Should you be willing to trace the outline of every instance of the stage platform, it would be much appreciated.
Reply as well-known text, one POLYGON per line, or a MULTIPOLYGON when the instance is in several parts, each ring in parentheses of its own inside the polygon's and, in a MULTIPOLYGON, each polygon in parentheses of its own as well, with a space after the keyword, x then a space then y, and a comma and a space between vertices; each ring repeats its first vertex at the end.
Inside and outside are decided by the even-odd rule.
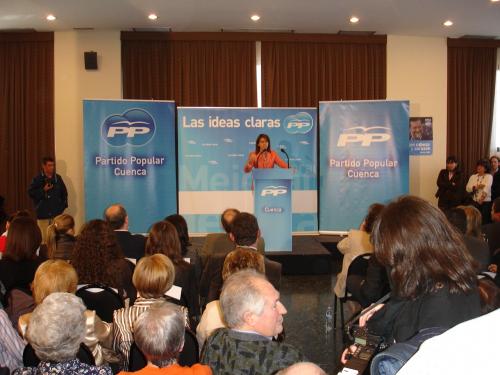
MULTIPOLYGON (((342 237, 333 235, 294 235, 292 239, 292 252, 267 252, 266 255, 269 259, 282 263, 282 273, 285 275, 307 275, 330 274, 338 271, 334 269, 334 264, 337 263, 342 256, 338 251, 336 246, 342 237)), ((195 248, 201 248, 203 245, 204 237, 192 237, 191 242, 195 248)))

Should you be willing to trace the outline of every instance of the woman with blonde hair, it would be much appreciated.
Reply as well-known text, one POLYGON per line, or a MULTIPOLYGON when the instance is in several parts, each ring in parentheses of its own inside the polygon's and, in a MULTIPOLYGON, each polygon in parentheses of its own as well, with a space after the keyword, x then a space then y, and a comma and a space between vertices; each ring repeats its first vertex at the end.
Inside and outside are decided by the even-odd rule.
POLYGON ((481 239, 483 239, 482 234, 482 216, 480 211, 476 207, 468 205, 470 206, 458 206, 457 208, 461 209, 465 212, 467 221, 466 230, 465 235, 470 236, 481 239))
MULTIPOLYGON (((37 270, 32 285, 33 298, 37 306, 41 304, 47 296, 53 293, 69 293, 74 294, 77 288, 78 282, 77 274, 72 265, 65 261, 60 259, 51 259, 42 263, 37 270)), ((102 321, 96 314, 95 311, 85 310, 86 324, 86 328, 85 337, 83 343, 92 351, 96 364, 99 365, 117 361, 116 356, 111 350, 105 348, 111 348, 111 325, 102 321)), ((22 315, 19 319, 18 329, 22 336, 25 336, 31 317, 31 313, 22 315)))
POLYGON ((74 229, 75 223, 73 217, 67 214, 62 214, 55 217, 53 223, 47 227, 47 239, 48 257, 51 259, 57 259, 70 260, 76 240, 74 234, 75 234, 74 229))

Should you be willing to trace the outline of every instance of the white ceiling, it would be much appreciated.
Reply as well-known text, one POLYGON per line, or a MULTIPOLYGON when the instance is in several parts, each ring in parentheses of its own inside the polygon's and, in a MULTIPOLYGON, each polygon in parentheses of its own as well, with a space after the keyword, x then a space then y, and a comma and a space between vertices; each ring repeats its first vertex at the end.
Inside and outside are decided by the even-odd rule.
POLYGON ((303 33, 335 33, 340 30, 373 31, 382 34, 458 37, 464 35, 486 35, 500 38, 500 2, 495 3, 488 0, 302 0, 254 0, 250 1, 234 0, 0 0, 0 29, 34 28, 39 31, 64 30, 75 28, 115 29, 128 30, 135 28, 163 27, 178 31, 242 31, 246 30, 281 31, 292 30, 303 33), (160 16, 156 22, 149 21, 146 16, 153 11, 160 16), (348 20, 351 15, 359 16, 360 22, 356 25, 351 25, 348 20), (55 22, 48 23, 45 18, 50 12, 58 16, 55 22), (450 28, 446 28, 441 23, 450 18, 455 24, 450 28), (262 19, 255 24, 249 17, 256 12, 262 19))

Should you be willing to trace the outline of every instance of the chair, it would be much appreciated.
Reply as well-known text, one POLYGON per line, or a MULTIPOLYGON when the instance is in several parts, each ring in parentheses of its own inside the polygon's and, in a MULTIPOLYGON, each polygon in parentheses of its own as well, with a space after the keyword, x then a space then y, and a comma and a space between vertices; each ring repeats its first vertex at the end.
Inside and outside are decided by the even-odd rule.
POLYGON ((126 306, 123 299, 117 291, 105 285, 94 283, 95 284, 90 284, 80 287, 75 294, 82 299, 89 310, 95 310, 97 315, 103 320, 110 323, 113 322, 113 312, 126 306))
MULTIPOLYGON (((364 253, 366 254, 361 254, 354 258, 350 265, 348 270, 347 277, 355 274, 365 276, 368 267, 368 263, 373 253, 364 253)), ((334 303, 334 307, 333 328, 336 329, 337 327, 337 311, 340 310, 341 327, 344 327, 345 323, 344 314, 344 305, 348 300, 355 301, 351 294, 346 290, 346 293, 344 297, 340 298, 335 295, 334 303)))
MULTIPOLYGON (((37 367, 40 361, 31 345, 28 343, 25 348, 23 352, 23 365, 27 367, 37 367)), ((93 366, 95 365, 95 361, 92 353, 88 347, 85 344, 81 343, 79 349, 77 353, 76 358, 80 360, 80 362, 93 366)))
MULTIPOLYGON (((199 362, 199 348, 197 340, 195 334, 190 330, 186 328, 185 332, 184 341, 184 346, 182 351, 180 352, 178 361, 179 365, 184 366, 191 366, 199 362)), ((147 361, 144 355, 137 346, 134 341, 130 347, 129 364, 129 372, 137 371, 143 368, 147 365, 147 361)))

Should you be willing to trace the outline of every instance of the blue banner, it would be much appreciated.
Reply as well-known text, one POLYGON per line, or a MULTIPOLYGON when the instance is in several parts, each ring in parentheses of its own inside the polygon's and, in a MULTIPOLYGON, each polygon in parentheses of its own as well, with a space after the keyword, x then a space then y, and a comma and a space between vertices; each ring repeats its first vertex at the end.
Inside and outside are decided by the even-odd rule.
POLYGON ((104 209, 111 204, 120 203, 127 209, 130 231, 145 233, 153 223, 169 215, 177 212, 175 139, 175 102, 112 100, 84 100, 84 132, 85 214, 86 220, 102 218, 104 209))
POLYGON ((271 148, 286 162, 286 155, 279 150, 284 148, 290 158, 290 166, 295 172, 292 183, 293 197, 293 231, 317 231, 317 184, 316 165, 317 110, 309 108, 188 108, 179 107, 178 113, 179 183, 179 204, 180 212, 187 220, 191 232, 221 232, 219 216, 225 208, 234 207, 246 212, 253 212, 252 175, 243 171, 249 153, 255 150, 255 140, 260 133, 266 133, 271 139, 271 148))
POLYGON ((352 102, 321 102, 319 107, 320 113, 320 194, 319 198, 320 212, 320 232, 343 231, 359 227, 370 205, 377 202, 386 203, 396 197, 408 193, 409 187, 409 152, 408 135, 409 101, 354 101, 352 102))

